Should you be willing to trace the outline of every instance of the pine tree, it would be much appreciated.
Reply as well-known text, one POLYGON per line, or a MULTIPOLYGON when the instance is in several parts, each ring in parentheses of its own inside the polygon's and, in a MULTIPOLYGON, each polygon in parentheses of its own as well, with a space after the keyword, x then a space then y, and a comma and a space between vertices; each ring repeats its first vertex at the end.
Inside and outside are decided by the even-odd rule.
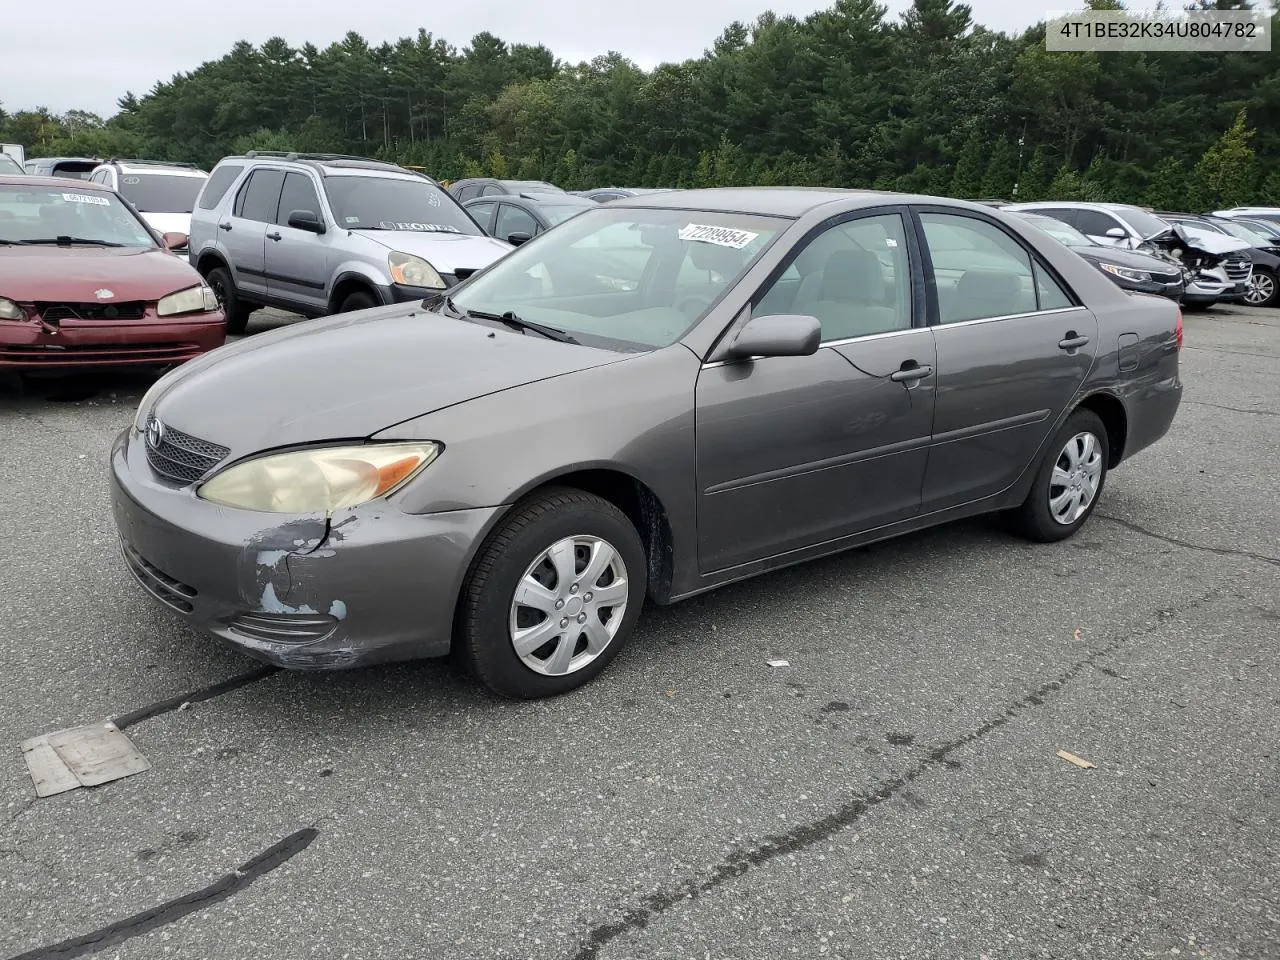
POLYGON ((1000 137, 993 147, 980 190, 982 197, 1007 199, 1011 198, 1014 186, 1017 180, 1017 149, 1006 137, 1000 137))
POLYGON ((1206 208, 1218 208, 1245 205, 1251 201, 1257 189, 1258 173, 1257 157, 1250 143, 1256 132, 1246 127, 1246 113, 1242 108, 1232 125, 1215 144, 1205 151, 1193 172, 1191 194, 1197 205, 1206 208))
POLYGON ((1087 191, 1084 183, 1079 174, 1065 164, 1059 170, 1046 190, 1047 197, 1054 200, 1071 201, 1085 200, 1087 191))
POLYGON ((1053 176, 1053 172, 1044 147, 1038 145, 1030 162, 1017 181, 1014 199, 1020 202, 1027 202, 1046 199, 1057 199, 1049 191, 1053 176))
POLYGON ((1187 194, 1189 179, 1189 174, 1182 160, 1176 157, 1166 157, 1156 168, 1142 196, 1142 203, 1155 209, 1176 210, 1187 205, 1187 194))
POLYGON ((966 140, 956 164, 950 186, 949 195, 958 198, 977 198, 983 190, 983 178, 985 167, 985 151, 981 135, 975 129, 966 140))

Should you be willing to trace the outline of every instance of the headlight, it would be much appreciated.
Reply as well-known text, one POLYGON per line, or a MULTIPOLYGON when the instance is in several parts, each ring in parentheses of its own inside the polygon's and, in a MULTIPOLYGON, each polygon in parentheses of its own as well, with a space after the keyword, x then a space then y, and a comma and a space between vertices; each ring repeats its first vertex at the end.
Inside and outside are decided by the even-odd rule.
POLYGON ((439 444, 424 442, 318 448, 264 456, 232 466, 214 476, 198 488, 197 495, 203 499, 239 509, 278 513, 328 513, 387 495, 406 482, 435 459, 441 448, 439 444))
POLYGON ((199 312, 207 312, 217 309, 217 299, 211 288, 205 282, 201 284, 166 296, 159 301, 157 307, 157 315, 162 316, 199 312))
POLYGON ((1130 269, 1107 263, 1098 263, 1101 270, 1114 276, 1134 282, 1145 282, 1151 280, 1151 275, 1146 272, 1130 269))
POLYGON ((429 288, 443 289, 446 285, 440 275, 430 263, 419 257, 400 252, 391 252, 388 258, 388 266, 391 277, 396 284, 429 288))
POLYGON ((15 320, 20 320, 25 319, 25 313, 15 302, 6 298, 0 297, 0 319, 15 320))

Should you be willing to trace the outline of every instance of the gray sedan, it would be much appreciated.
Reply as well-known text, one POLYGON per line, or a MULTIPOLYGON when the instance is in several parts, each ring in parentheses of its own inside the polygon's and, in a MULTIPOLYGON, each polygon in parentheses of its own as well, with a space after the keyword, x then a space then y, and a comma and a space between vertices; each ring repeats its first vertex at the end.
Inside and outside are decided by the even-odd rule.
POLYGON ((1080 257, 1019 219, 976 204, 925 197, 806 189, 718 189, 635 197, 592 209, 533 240, 434 301, 378 308, 256 335, 181 366, 152 387, 111 453, 112 499, 127 566, 153 598, 255 657, 292 668, 335 668, 455 652, 492 691, 524 698, 560 694, 593 679, 621 649, 647 600, 662 605, 781 567, 963 517, 999 511, 1032 540, 1061 541, 1086 523, 1113 468, 1166 433, 1180 402, 1181 311, 1170 300, 1124 293, 1080 257))

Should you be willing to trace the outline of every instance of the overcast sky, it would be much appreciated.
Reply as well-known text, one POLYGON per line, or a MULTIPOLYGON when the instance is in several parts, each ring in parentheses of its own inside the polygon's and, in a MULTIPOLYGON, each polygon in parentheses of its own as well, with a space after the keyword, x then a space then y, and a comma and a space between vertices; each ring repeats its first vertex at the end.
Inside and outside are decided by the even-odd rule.
MULTIPOLYGON (((696 57, 735 19, 749 22, 763 10, 804 15, 829 5, 821 0, 594 0, 465 0, 459 3, 364 3, 345 0, 220 0, 212 5, 151 0, 130 4, 103 4, 98 0, 59 0, 55 19, 67 29, 50 30, 50 9, 37 2, 3 0, 3 54, 0 58, 0 104, 9 111, 43 105, 57 114, 76 107, 108 116, 116 111, 115 99, 129 89, 142 96, 157 82, 221 56, 240 38, 258 44, 277 34, 295 46, 309 41, 322 48, 354 29, 373 44, 415 34, 419 25, 460 48, 476 33, 487 30, 510 42, 543 43, 562 59, 576 62, 615 49, 647 68, 664 61, 696 57)), ((1012 33, 1057 11, 1083 5, 1069 0, 970 0, 976 22, 1012 33)), ((909 0, 886 0, 893 17, 909 6, 909 0)))

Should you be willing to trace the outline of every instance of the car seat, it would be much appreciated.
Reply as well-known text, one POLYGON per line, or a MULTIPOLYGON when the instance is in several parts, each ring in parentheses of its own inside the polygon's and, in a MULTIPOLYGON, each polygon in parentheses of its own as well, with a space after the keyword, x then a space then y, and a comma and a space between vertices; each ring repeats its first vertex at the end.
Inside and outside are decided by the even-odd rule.
POLYGON ((1024 289, 1024 278, 1016 273, 991 270, 969 270, 961 275, 947 304, 941 310, 941 320, 945 323, 1018 314, 1035 310, 1034 292, 1024 289))
POLYGON ((821 321, 824 340, 838 340, 891 330, 901 325, 895 309, 883 306, 886 289, 882 264, 873 252, 862 250, 842 250, 831 253, 822 271, 821 299, 813 304, 809 311, 821 321))

